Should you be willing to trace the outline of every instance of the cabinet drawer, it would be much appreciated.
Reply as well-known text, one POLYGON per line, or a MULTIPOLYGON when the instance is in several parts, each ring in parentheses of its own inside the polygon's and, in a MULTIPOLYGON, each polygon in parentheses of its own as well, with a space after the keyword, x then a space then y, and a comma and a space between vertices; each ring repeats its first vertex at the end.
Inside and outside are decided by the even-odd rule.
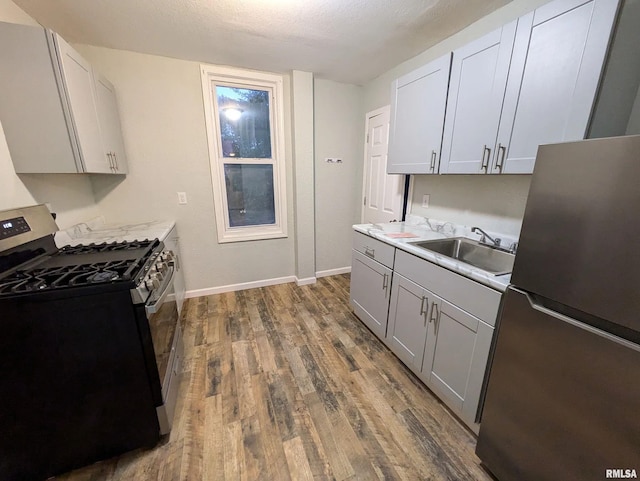
POLYGON ((395 247, 358 232, 354 232, 353 245, 353 249, 365 255, 390 268, 393 268, 395 251, 395 247))
POLYGON ((426 288, 469 313, 481 319, 490 325, 494 327, 501 297, 501 293, 430 262, 399 250, 396 256, 394 270, 405 277, 426 288))

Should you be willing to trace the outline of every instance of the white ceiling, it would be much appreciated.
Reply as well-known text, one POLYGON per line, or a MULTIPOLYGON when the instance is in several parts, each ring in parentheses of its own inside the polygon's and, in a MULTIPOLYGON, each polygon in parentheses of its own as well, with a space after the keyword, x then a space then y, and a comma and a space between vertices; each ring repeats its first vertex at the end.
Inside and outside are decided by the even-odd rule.
POLYGON ((42 24, 58 32, 69 42, 93 45, 210 63, 280 72, 293 69, 313 72, 319 77, 348 83, 363 84, 462 29, 511 0, 56 0, 13 0, 17 5, 42 24))

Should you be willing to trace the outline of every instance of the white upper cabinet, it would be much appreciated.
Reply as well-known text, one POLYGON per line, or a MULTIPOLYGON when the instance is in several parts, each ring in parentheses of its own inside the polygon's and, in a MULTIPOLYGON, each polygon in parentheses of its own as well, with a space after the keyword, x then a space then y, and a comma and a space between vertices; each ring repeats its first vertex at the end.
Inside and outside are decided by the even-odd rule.
POLYGON ((4 71, 0 78, 0 118, 16 173, 126 173, 126 166, 119 120, 112 87, 67 43, 60 36, 41 27, 0 23, 0 63, 4 71), (111 92, 105 92, 106 84, 111 92))
POLYGON ((97 109, 98 119, 101 132, 103 153, 109 161, 109 166, 113 173, 128 173, 128 166, 124 146, 115 90, 112 84, 103 76, 94 70, 93 72, 97 109))
POLYGON ((514 21, 454 51, 442 149, 441 173, 486 173, 489 169, 502 107, 502 103, 506 86, 517 23, 514 21))
POLYGON ((443 143, 441 173, 464 173, 469 174, 532 173, 539 144, 585 139, 597 93, 618 6, 618 0, 556 0, 543 6, 498 30, 454 51, 443 143))
POLYGON ((556 0, 519 19, 512 61, 491 173, 532 173, 538 145, 577 140, 585 138, 605 59, 618 4, 617 0, 556 0))
POLYGON ((92 69, 90 64, 83 58, 65 41, 57 34, 53 34, 56 52, 64 81, 64 91, 69 104, 73 130, 75 131, 75 139, 79 152, 80 158, 85 172, 107 173, 111 172, 109 161, 103 153, 102 141, 100 127, 98 120, 97 106, 92 69))
POLYGON ((451 54, 448 54, 392 82, 391 103, 391 123, 387 172, 391 174, 429 174, 438 173, 443 129, 451 60, 451 54))

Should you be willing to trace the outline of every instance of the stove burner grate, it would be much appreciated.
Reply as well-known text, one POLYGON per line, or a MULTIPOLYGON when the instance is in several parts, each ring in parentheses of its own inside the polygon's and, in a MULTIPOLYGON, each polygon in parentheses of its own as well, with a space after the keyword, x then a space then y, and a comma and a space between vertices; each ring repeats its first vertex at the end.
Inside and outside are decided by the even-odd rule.
POLYGON ((18 271, 0 281, 0 293, 19 293, 76 286, 80 286, 109 283, 130 280, 131 276, 129 270, 133 261, 119 261, 50 268, 38 268, 27 271, 18 271))
POLYGON ((150 240, 144 240, 140 241, 116 242, 95 244, 95 243, 86 245, 68 246, 64 246, 58 251, 58 255, 66 255, 89 254, 101 252, 130 251, 149 247, 154 241, 150 240))

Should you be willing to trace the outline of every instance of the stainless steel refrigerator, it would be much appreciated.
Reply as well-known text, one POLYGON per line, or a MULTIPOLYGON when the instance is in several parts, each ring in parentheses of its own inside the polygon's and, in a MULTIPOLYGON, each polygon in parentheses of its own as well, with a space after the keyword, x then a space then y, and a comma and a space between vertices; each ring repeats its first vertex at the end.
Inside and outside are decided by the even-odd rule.
POLYGON ((501 481, 587 481, 640 476, 640 135, 541 146, 538 152, 510 286, 503 299, 486 391, 476 452, 487 468, 501 481))

